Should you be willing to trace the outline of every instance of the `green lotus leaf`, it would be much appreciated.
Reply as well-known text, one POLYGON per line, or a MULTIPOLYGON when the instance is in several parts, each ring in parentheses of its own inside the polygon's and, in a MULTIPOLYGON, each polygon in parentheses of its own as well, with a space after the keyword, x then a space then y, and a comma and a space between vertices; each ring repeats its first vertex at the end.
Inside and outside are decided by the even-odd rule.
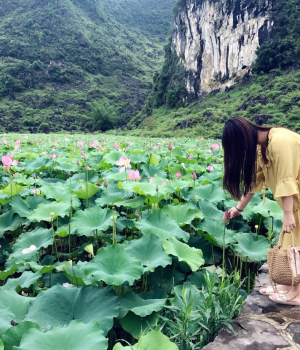
POLYGON ((59 202, 64 201, 62 202, 70 203, 71 197, 72 199, 72 207, 75 208, 79 208, 81 203, 77 196, 77 195, 72 194, 70 190, 65 188, 61 185, 55 184, 57 185, 51 184, 49 185, 44 185, 40 187, 41 192, 45 194, 46 198, 50 198, 55 200, 55 201, 59 202))
POLYGON ((25 201, 21 198, 22 197, 18 195, 14 197, 13 197, 10 203, 12 210, 13 213, 16 213, 23 217, 27 218, 30 215, 31 211, 37 208, 39 204, 43 204, 41 203, 48 204, 52 202, 50 201, 45 198, 41 196, 33 196, 27 197, 25 201))
POLYGON ((113 325, 113 318, 119 315, 120 300, 110 286, 103 289, 96 287, 82 287, 76 288, 75 286, 65 287, 58 284, 45 291, 41 291, 31 304, 28 310, 25 320, 37 323, 43 330, 47 330, 54 326, 66 327, 71 320, 75 319, 87 324, 94 320, 97 321, 106 335, 113 325))
POLYGON ((167 294, 160 290, 155 290, 150 292, 138 294, 138 295, 131 291, 124 294, 122 300, 121 299, 120 315, 125 314, 130 311, 139 316, 144 317, 148 316, 154 312, 158 312, 164 308, 167 298, 167 294))
POLYGON ((0 238, 2 238, 3 234, 7 231, 15 231, 20 225, 20 224, 25 222, 26 221, 17 214, 15 214, 11 211, 10 211, 3 214, 0 217, 0 238))
POLYGON ((127 179, 128 169, 127 172, 112 172, 105 175, 106 180, 110 183, 113 182, 123 181, 127 181, 127 179))
POLYGON ((24 170, 27 171, 38 171, 40 168, 45 167, 51 166, 54 163, 48 159, 41 157, 39 157, 34 160, 26 165, 24 170))
POLYGON ((95 195, 100 189, 99 187, 91 183, 86 182, 76 191, 76 195, 81 199, 88 199, 95 195))
POLYGON ((101 197, 96 199, 95 203, 98 205, 103 206, 109 204, 107 205, 111 205, 113 204, 117 201, 122 200, 127 194, 124 190, 120 189, 117 184, 113 183, 109 183, 109 185, 106 192, 106 189, 102 192, 101 197))
POLYGON ((58 160, 58 164, 56 164, 53 168, 57 170, 61 170, 67 172, 77 172, 79 170, 79 166, 76 164, 69 163, 63 162, 60 160, 58 160))
POLYGON ((129 157, 132 163, 144 163, 148 162, 149 158, 145 154, 141 153, 140 154, 138 153, 133 153, 129 155, 129 157))
POLYGON ((271 248, 269 243, 265 237, 261 236, 256 236, 252 233, 239 233, 235 235, 238 243, 233 245, 234 253, 242 257, 246 257, 251 261, 263 261, 267 260, 267 250, 271 248))
POLYGON ((0 271, 0 280, 5 280, 10 276, 14 274, 18 269, 17 270, 17 266, 13 266, 15 265, 11 266, 8 270, 0 271))
POLYGON ((15 347, 19 346, 22 338, 25 333, 31 328, 40 329, 40 327, 36 324, 32 322, 23 322, 15 326, 14 326, 10 328, 3 334, 2 338, 5 344, 5 350, 13 350, 16 348, 15 347))
POLYGON ((172 180, 169 184, 169 186, 173 188, 174 190, 178 192, 187 187, 191 186, 193 183, 193 181, 191 180, 189 181, 179 180, 175 178, 176 179, 172 179, 172 180))
POLYGON ((22 288, 29 288, 32 284, 36 283, 41 276, 43 276, 41 272, 34 273, 30 271, 26 271, 22 273, 22 275, 18 278, 14 278, 16 279, 11 278, 7 280, 6 284, 1 288, 6 289, 15 289, 18 293, 20 292, 22 288))
POLYGON ((70 203, 60 202, 61 203, 55 202, 51 202, 53 203, 45 204, 40 204, 36 209, 32 211, 28 218, 32 221, 46 221, 50 222, 52 217, 55 219, 59 216, 60 217, 64 217, 69 214, 71 208, 70 203), (54 215, 49 215, 54 212, 54 215))
POLYGON ((135 280, 140 278, 143 273, 143 269, 140 261, 132 257, 126 252, 124 247, 120 245, 111 245, 100 250, 93 260, 88 263, 85 268, 85 273, 89 278, 92 274, 97 281, 103 281, 107 284, 112 285, 120 285, 127 281, 131 285, 135 280))
POLYGON ((276 220, 283 220, 283 211, 282 209, 277 202, 266 198, 264 204, 261 200, 261 203, 256 206, 252 209, 254 213, 256 213, 260 214, 265 217, 269 217, 269 215, 273 217, 276 220), (270 215, 269 213, 270 211, 270 215))
MULTIPOLYGON (((208 218, 206 218, 206 219, 199 223, 198 228, 201 228, 203 232, 202 234, 204 238, 205 238, 211 243, 216 246, 223 247, 224 225, 222 221, 218 221, 208 218)), ((237 242, 236 241, 236 239, 234 231, 228 230, 225 226, 225 245, 233 243, 237 242)))
MULTIPOLYGON (((202 289, 203 288, 207 286, 207 284, 204 275, 206 273, 212 275, 214 274, 204 269, 202 271, 192 272, 192 274, 188 276, 187 281, 187 283, 190 283, 198 288, 202 289)), ((218 274, 215 274, 216 284, 218 283, 219 279, 217 275, 218 274)))
POLYGON ((205 260, 205 264, 208 265, 215 264, 219 262, 222 258, 222 249, 211 244, 208 240, 203 237, 199 236, 191 236, 188 243, 189 246, 194 248, 201 249, 203 254, 203 259, 205 260))
POLYGON ((105 231, 114 224, 111 218, 112 214, 113 216, 113 211, 105 209, 101 209, 100 207, 93 207, 83 210, 85 211, 77 211, 71 220, 71 226, 77 228, 77 234, 80 236, 94 236, 94 230, 105 231))
POLYGON ((107 154, 103 157, 101 165, 102 165, 102 163, 108 164, 115 165, 116 162, 120 160, 120 158, 125 157, 130 159, 130 157, 127 157, 124 152, 115 151, 111 151, 111 152, 107 154))
POLYGON ((199 218, 200 220, 204 219, 204 215, 203 214, 200 210, 196 209, 190 209, 188 205, 180 205, 174 206, 170 205, 166 205, 163 209, 162 211, 170 218, 174 220, 181 226, 186 224, 190 224, 195 218, 199 218))
POLYGON ((141 167, 142 171, 143 169, 144 174, 148 176, 149 177, 153 177, 157 176, 161 178, 166 179, 167 178, 167 174, 160 166, 152 164, 143 164, 141 167))
POLYGON ((3 193, 8 195, 12 197, 17 195, 21 192, 27 187, 25 186, 21 186, 13 182, 10 184, 1 191, 3 193))
POLYGON ((144 272, 149 271, 153 271, 158 266, 164 267, 168 265, 172 264, 172 258, 166 254, 162 246, 162 239, 152 234, 148 234, 137 240, 130 241, 125 249, 129 255, 141 261, 141 265, 143 266, 144 272))
POLYGON ((170 339, 159 331, 152 331, 150 332, 144 336, 142 336, 137 344, 133 346, 126 346, 124 347, 119 343, 114 346, 113 350, 156 350, 160 349, 167 350, 179 350, 178 346, 170 341, 170 339))
POLYGON ((113 204, 115 204, 115 206, 119 207, 123 206, 127 208, 131 208, 135 209, 143 205, 144 205, 146 198, 145 196, 140 196, 130 199, 117 201, 113 204))
POLYGON ((171 219, 160 210, 153 211, 146 219, 137 220, 136 224, 136 228, 140 230, 144 234, 153 234, 163 239, 168 238, 174 236, 179 239, 183 239, 184 241, 188 241, 189 237, 188 233, 182 230, 176 222, 176 221, 171 219))
POLYGON ((10 247, 9 242, 3 239, 0 239, 0 265, 6 262, 7 256, 10 252, 11 251, 10 247))
POLYGON ((1 312, 0 323, 0 338, 4 332, 11 327, 11 322, 19 323, 22 322, 27 312, 29 304, 33 298, 27 297, 27 298, 19 295, 13 290, 7 290, 0 288, 0 308, 1 312))
POLYGON ((53 270, 55 270, 55 265, 41 265, 34 261, 30 261, 26 263, 25 262, 25 266, 29 266, 34 272, 41 272, 42 274, 51 273, 52 273, 53 270))
POLYGON ((218 209, 216 205, 206 200, 203 200, 199 199, 198 204, 200 209, 206 218, 210 218, 216 220, 220 220, 221 223, 222 217, 224 213, 218 209))
POLYGON ((175 238, 170 236, 169 240, 164 240, 163 243, 163 247, 166 253, 177 257, 179 261, 183 261, 187 263, 193 271, 197 271, 204 263, 203 254, 201 249, 198 249, 191 247, 184 243, 182 243, 175 238))
POLYGON ((29 231, 21 234, 16 242, 12 247, 13 253, 10 255, 9 260, 15 258, 18 260, 24 261, 27 260, 27 261, 32 259, 36 261, 37 259, 37 251, 43 247, 46 248, 53 243, 52 229, 45 229, 41 227, 36 227, 33 231, 29 231), (33 245, 36 246, 36 250, 22 255, 22 250, 28 248, 33 245))
MULTIPOLYGON (((157 185, 159 186, 159 190, 157 193, 156 188, 157 184, 156 182, 148 183, 127 182, 125 182, 121 184, 119 182, 119 184, 125 191, 138 193, 139 195, 157 197, 158 195, 159 199, 163 199, 166 194, 174 192, 174 190, 170 187, 166 185, 162 186, 163 185, 157 185)), ((159 184, 163 183, 159 180, 159 184)))
POLYGON ((207 172, 200 177, 198 181, 203 185, 209 184, 210 183, 215 180, 222 178, 223 175, 222 172, 218 171, 214 171, 210 172, 207 172))
POLYGON ((216 185, 212 183, 211 184, 207 184, 209 185, 195 187, 195 189, 191 189, 188 194, 188 198, 193 201, 196 195, 200 199, 206 200, 208 201, 216 204, 226 199, 226 196, 224 191, 221 186, 216 185))
POLYGON ((184 274, 175 268, 177 267, 173 265, 169 265, 171 266, 168 266, 163 269, 160 267, 156 268, 154 272, 150 272, 148 276, 148 285, 153 289, 162 289, 167 291, 171 291, 170 290, 173 285, 177 285, 182 284, 182 283, 185 278, 185 274, 184 274))
POLYGON ((56 349, 73 350, 106 350, 108 346, 108 342, 101 328, 97 322, 93 321, 89 324, 84 324, 77 320, 72 320, 68 326, 63 328, 59 327, 53 327, 48 332, 44 333, 36 329, 31 329, 26 332, 22 338, 20 346, 13 348, 16 350, 34 350, 41 349, 41 344, 43 350, 52 350, 56 349))
POLYGON ((152 153, 149 159, 149 164, 152 165, 159 165, 159 162, 157 157, 153 154, 152 153))
POLYGON ((84 273, 84 269, 87 263, 87 261, 83 262, 79 261, 77 264, 73 264, 72 267, 66 261, 64 262, 55 264, 56 268, 57 271, 61 271, 71 284, 76 285, 86 285, 97 284, 97 281, 92 278, 88 278, 84 273))
POLYGON ((0 350, 4 350, 4 344, 2 340, 0 338, 0 350))
POLYGON ((142 317, 138 316, 132 312, 128 312, 125 317, 120 320, 121 325, 124 330, 132 335, 135 339, 140 339, 141 336, 156 326, 159 320, 159 315, 155 312, 148 316, 144 317, 142 317))

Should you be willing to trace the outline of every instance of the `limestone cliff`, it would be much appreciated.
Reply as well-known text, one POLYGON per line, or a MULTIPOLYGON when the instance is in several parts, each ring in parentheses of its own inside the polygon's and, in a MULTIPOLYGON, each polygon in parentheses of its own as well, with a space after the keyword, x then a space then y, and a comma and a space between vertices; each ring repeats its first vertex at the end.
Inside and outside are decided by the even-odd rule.
POLYGON ((186 4, 179 12, 175 20, 175 28, 172 39, 173 49, 181 59, 186 72, 186 90, 197 98, 213 90, 219 89, 223 90, 234 84, 236 77, 247 73, 256 56, 255 51, 259 45, 271 39, 273 23, 270 19, 270 13, 274 0, 186 0, 186 4))

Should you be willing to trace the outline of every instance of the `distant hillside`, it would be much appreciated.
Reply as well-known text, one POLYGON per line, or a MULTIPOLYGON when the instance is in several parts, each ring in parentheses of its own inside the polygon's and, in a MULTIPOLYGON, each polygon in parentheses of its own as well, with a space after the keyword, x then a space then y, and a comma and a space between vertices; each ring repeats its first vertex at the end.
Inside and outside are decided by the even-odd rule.
POLYGON ((159 68, 162 62, 162 43, 167 34, 171 19, 171 10, 175 0, 166 0, 154 1, 148 0, 0 0, 0 131, 53 132, 62 130, 77 131, 93 131, 93 118, 98 118, 102 105, 106 106, 116 125, 124 125, 143 105, 152 87, 152 76, 159 68))

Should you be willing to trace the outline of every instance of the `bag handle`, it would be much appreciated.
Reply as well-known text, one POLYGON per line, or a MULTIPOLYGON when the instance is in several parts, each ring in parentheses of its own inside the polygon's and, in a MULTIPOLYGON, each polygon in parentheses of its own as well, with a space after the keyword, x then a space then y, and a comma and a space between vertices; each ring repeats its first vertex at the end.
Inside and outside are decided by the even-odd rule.
MULTIPOLYGON (((285 230, 282 230, 279 237, 278 246, 279 247, 281 248, 283 244, 283 240, 286 233, 286 232, 283 231, 285 230)), ((293 247, 296 247, 295 237, 293 231, 290 233, 292 237, 292 241, 293 247)))

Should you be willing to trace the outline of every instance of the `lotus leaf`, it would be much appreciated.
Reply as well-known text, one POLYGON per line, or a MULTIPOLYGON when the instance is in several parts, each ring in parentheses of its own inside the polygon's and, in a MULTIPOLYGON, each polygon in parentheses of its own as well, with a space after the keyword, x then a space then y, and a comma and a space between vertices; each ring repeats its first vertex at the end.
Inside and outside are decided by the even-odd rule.
POLYGON ((17 195, 23 191, 26 187, 27 186, 21 186, 13 182, 6 187, 2 190, 2 193, 6 194, 12 197, 17 195))
POLYGON ((130 311, 137 315, 141 317, 145 317, 151 315, 154 311, 158 312, 164 308, 167 298, 167 294, 160 290, 156 289, 156 290, 149 292, 142 293, 137 295, 131 291, 127 292, 123 297, 121 301, 120 315, 124 315, 129 311, 130 311))
POLYGON ((195 218, 199 218, 200 220, 204 219, 204 215, 202 213, 199 209, 190 209, 188 205, 179 205, 175 206, 167 205, 161 210, 170 218, 174 220, 181 226, 186 224, 190 224, 195 218))
POLYGON ((132 257, 126 252, 124 247, 120 245, 113 245, 101 249, 98 253, 93 260, 88 263, 85 268, 85 273, 89 278, 92 274, 97 281, 103 281, 110 285, 120 285, 126 282, 133 284, 136 279, 140 278, 143 273, 143 269, 140 261, 132 257))
POLYGON ((76 192, 77 197, 83 199, 88 199, 95 195, 100 189, 99 187, 95 185, 88 182, 85 182, 76 192))
POLYGON ((198 249, 191 247, 184 243, 182 243, 175 238, 170 236, 169 240, 164 240, 163 242, 163 246, 166 253, 177 257, 179 261, 183 261, 187 263, 193 271, 197 271, 204 263, 203 254, 201 250, 202 249, 198 249))
POLYGON ((167 255, 163 249, 162 244, 163 240, 156 236, 152 234, 148 234, 137 240, 130 241, 126 248, 127 253, 131 256, 141 261, 141 263, 144 269, 144 272, 149 271, 153 271, 158 266, 164 267, 168 265, 172 264, 172 260, 170 256, 167 255))
MULTIPOLYGON (((201 222, 200 222, 198 227, 202 229, 203 233, 202 232, 203 237, 207 239, 208 241, 214 245, 221 247, 223 247, 224 226, 222 222, 218 221, 208 218, 206 218, 206 219, 201 222)), ((225 245, 233 243, 237 242, 236 241, 236 239, 234 231, 228 230, 225 226, 225 245)))
POLYGON ((11 211, 1 215, 0 218, 0 238, 2 238, 3 234, 7 231, 14 231, 19 227, 22 222, 23 224, 25 220, 22 218, 17 214, 15 214, 11 211))
POLYGON ((156 326, 159 320, 159 315, 155 312, 148 316, 144 317, 137 316, 137 315, 130 311, 129 311, 124 318, 122 318, 120 322, 124 330, 131 334, 134 338, 138 339, 149 330, 156 326))
POLYGON ((105 209, 102 209, 98 207, 92 207, 94 208, 89 208, 83 211, 77 211, 73 217, 71 221, 72 227, 77 227, 77 234, 80 236, 94 236, 94 230, 102 231, 106 231, 110 227, 111 227, 113 223, 111 217, 113 215, 113 211, 105 209))
POLYGON ((2 288, 5 289, 14 289, 19 293, 22 288, 29 288, 32 284, 36 283, 38 279, 42 276, 41 272, 34 273, 30 271, 25 271, 19 278, 11 279, 13 278, 8 279, 6 283, 2 288))
POLYGON ((68 287, 64 287, 60 285, 56 285, 45 291, 41 291, 31 304, 28 310, 25 320, 37 323, 43 330, 47 330, 54 326, 66 327, 71 320, 75 319, 87 324, 94 320, 98 322, 106 336, 113 324, 113 318, 119 316, 119 311, 120 303, 119 299, 110 286, 103 289, 96 287, 81 287, 77 288, 73 286, 68 287))
POLYGON ((137 220, 136 227, 144 234, 154 234, 162 239, 169 238, 173 236, 179 239, 183 239, 186 242, 189 238, 189 234, 181 229, 175 220, 171 219, 160 210, 157 210, 152 213, 145 219, 137 220))
POLYGON ((50 222, 52 217, 54 219, 59 216, 64 217, 69 214, 70 210, 70 203, 60 202, 61 203, 53 202, 49 204, 43 204, 38 205, 37 209, 33 210, 31 214, 30 214, 28 218, 32 221, 46 221, 50 222), (55 213, 52 216, 51 213, 55 213))
POLYGON ((14 326, 10 328, 3 334, 2 338, 5 344, 5 350, 13 350, 16 348, 15 347, 19 346, 22 338, 25 332, 26 333, 30 328, 40 329, 40 327, 36 324, 32 322, 23 322, 15 326, 14 326))
POLYGON ((251 233, 238 233, 236 236, 238 243, 233 246, 234 252, 242 257, 247 257, 249 261, 265 261, 267 258, 267 250, 271 248, 271 247, 266 238, 262 236, 256 236, 251 233))
POLYGON ((256 213, 260 214, 265 217, 269 217, 269 215, 270 215, 276 220, 282 220, 283 218, 283 211, 279 205, 276 201, 271 201, 270 199, 266 198, 265 199, 265 203, 262 202, 256 206, 252 209, 254 213, 256 213))
POLYGON ((28 330, 23 336, 19 347, 15 347, 15 350, 40 350, 42 345, 43 350, 63 349, 66 350, 107 350, 108 342, 101 328, 97 322, 93 321, 89 324, 85 324, 73 319, 67 327, 54 327, 45 333, 33 328, 28 330))

